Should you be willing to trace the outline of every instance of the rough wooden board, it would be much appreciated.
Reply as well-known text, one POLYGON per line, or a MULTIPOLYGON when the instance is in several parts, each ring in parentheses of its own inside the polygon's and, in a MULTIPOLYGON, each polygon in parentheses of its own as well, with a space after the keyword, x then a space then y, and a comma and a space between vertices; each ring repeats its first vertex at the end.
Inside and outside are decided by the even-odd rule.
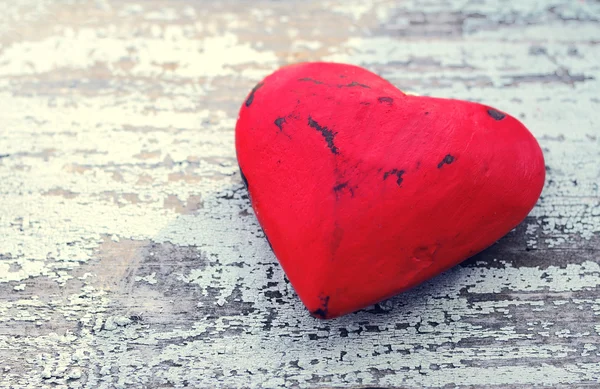
POLYGON ((340 386, 524 388, 542 384, 558 388, 600 386, 600 44, 600 2, 587 0, 475 1, 196 1, 0 1, 0 274, 0 388, 123 387, 336 387, 340 386), (483 101, 519 116, 538 138, 547 157, 548 179, 542 198, 528 219, 494 247, 419 288, 355 314, 325 323, 309 317, 284 277, 255 220, 236 168, 233 133, 238 108, 249 89, 266 74, 285 63, 321 59, 366 65, 408 92, 483 101))

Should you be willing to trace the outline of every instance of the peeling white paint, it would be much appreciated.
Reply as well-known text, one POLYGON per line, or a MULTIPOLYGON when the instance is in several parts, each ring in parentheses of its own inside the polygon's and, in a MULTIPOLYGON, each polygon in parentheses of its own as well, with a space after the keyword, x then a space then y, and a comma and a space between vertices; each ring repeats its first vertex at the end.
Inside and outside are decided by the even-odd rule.
POLYGON ((140 276, 135 278, 136 281, 142 281, 146 282, 150 284, 155 284, 159 281, 155 278, 156 276, 156 272, 153 272, 153 273, 147 276, 143 277, 140 276))
POLYGON ((124 39, 116 32, 110 36, 101 36, 95 29, 80 29, 75 33, 71 30, 66 30, 63 36, 54 36, 35 42, 16 43, 7 47, 0 55, 0 77, 25 75, 42 74, 61 69, 79 70, 102 64, 106 65, 114 76, 154 77, 159 76, 166 79, 229 76, 237 74, 235 67, 254 61, 275 64, 276 58, 272 52, 257 51, 248 44, 240 44, 236 36, 229 33, 198 40, 186 40, 184 28, 172 26, 161 31, 155 38, 133 39, 124 39), (129 61, 135 64, 130 70, 126 65, 129 61))

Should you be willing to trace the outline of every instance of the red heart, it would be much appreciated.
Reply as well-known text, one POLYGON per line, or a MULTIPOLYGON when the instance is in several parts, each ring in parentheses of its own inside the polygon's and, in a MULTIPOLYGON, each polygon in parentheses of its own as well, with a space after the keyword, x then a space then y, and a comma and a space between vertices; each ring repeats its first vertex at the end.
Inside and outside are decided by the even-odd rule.
POLYGON ((253 89, 242 106, 236 128, 236 147, 238 160, 256 216, 285 272, 299 296, 314 317, 331 318, 351 312, 382 300, 415 286, 487 248, 521 222, 535 205, 544 184, 545 169, 542 151, 532 134, 516 119, 488 106, 466 101, 406 95, 384 79, 359 67, 329 63, 307 63, 283 68, 268 76, 253 89))

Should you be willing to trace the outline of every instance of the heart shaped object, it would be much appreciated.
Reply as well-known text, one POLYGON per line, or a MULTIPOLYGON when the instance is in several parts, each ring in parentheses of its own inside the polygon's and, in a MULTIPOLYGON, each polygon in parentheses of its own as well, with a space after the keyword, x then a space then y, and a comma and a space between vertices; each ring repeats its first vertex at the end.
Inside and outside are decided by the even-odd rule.
POLYGON ((535 138, 517 119, 491 107, 467 101, 407 95, 379 76, 357 66, 329 63, 306 63, 285 67, 268 76, 251 91, 241 108, 236 128, 236 146, 238 161, 257 218, 292 285, 312 315, 321 318, 333 318, 362 308, 414 287, 490 246, 520 223, 535 205, 545 181, 545 166, 542 152, 535 138))

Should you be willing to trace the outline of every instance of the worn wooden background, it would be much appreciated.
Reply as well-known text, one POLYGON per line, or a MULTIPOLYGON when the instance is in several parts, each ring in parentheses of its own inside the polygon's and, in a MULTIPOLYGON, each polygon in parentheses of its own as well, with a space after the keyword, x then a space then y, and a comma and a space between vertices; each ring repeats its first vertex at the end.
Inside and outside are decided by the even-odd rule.
POLYGON ((317 388, 339 386, 528 388, 537 384, 563 388, 600 387, 600 2, 588 0, 446 0, 210 1, 154 0, 94 1, 0 0, 0 388, 59 388, 284 387, 317 388), (547 181, 541 200, 526 221, 492 248, 411 292, 335 321, 319 321, 309 316, 286 281, 257 224, 236 167, 233 132, 238 109, 250 87, 281 64, 318 59, 364 65, 409 92, 485 102, 518 116, 539 139, 547 160, 547 181))

